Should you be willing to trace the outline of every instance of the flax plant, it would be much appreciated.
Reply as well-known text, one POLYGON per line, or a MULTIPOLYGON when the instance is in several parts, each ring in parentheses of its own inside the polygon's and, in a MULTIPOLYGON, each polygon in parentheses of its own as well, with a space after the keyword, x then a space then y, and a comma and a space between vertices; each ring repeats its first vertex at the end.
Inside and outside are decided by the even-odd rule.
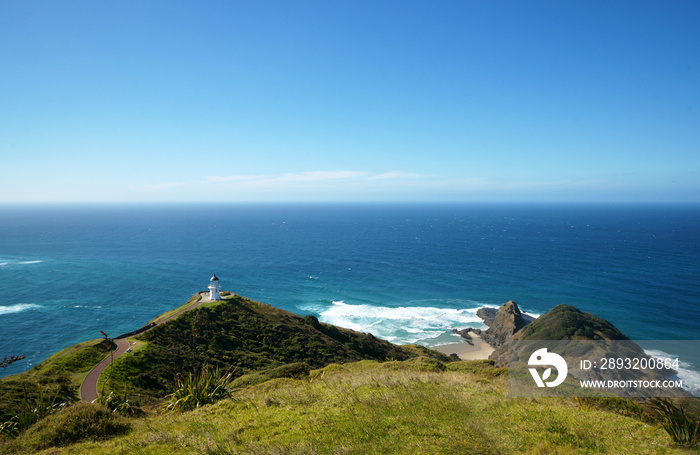
POLYGON ((57 403, 58 392, 51 398, 45 395, 40 385, 37 384, 38 392, 38 398, 36 403, 31 403, 25 389, 25 396, 22 402, 22 406, 18 413, 8 421, 0 424, 0 437, 15 437, 45 417, 54 412, 65 407, 67 404, 63 402, 57 403))
POLYGON ((660 426, 664 428, 669 435, 677 444, 689 446, 696 446, 700 445, 700 422, 685 413, 683 408, 677 406, 672 402, 667 399, 663 399, 653 398, 647 403, 659 420, 660 426))
POLYGON ((229 384, 233 377, 233 371, 228 371, 224 373, 220 372, 219 368, 214 368, 205 365, 199 372, 194 373, 190 373, 185 377, 179 375, 176 379, 173 392, 167 396, 167 401, 164 402, 164 408, 169 411, 185 411, 194 409, 230 397, 231 393, 229 389, 229 384))

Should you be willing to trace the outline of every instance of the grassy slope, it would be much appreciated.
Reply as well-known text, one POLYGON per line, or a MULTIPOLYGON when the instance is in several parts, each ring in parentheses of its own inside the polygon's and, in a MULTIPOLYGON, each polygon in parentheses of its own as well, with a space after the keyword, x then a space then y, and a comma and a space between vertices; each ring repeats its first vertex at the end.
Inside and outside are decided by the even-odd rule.
MULTIPOLYGON (((310 363, 312 367, 320 367, 333 362, 343 362, 368 358, 376 359, 397 358, 401 359, 419 355, 442 355, 419 347, 398 347, 368 335, 320 323, 312 318, 302 318, 289 312, 222 291, 225 301, 206 304, 137 338, 130 353, 117 360, 113 373, 110 368, 100 379, 97 390, 114 390, 120 393, 127 391, 132 398, 143 403, 163 396, 176 373, 196 370, 206 363, 235 368, 237 376, 263 369, 301 361, 310 363)), ((60 401, 76 401, 79 397, 78 389, 88 371, 109 353, 99 339, 68 347, 26 372, 0 379, 0 420, 5 421, 15 414, 26 392, 30 402, 37 396, 37 383, 51 396, 58 391, 60 401)), ((201 297, 198 292, 183 305, 154 319, 160 321, 197 303, 201 297)))
MULTIPOLYGON (((146 343, 141 349, 117 359, 105 390, 127 391, 131 397, 143 403, 161 398, 167 391, 168 384, 173 382, 177 374, 200 370, 204 364, 220 366, 223 370, 233 369, 236 376, 298 362, 308 363, 311 368, 319 368, 332 363, 371 359, 375 360, 404 359, 427 354, 418 352, 416 348, 399 347, 369 335, 320 323, 313 317, 303 317, 265 304, 234 295, 220 303, 200 307, 186 313, 136 338, 146 343)), ((431 351, 431 355, 447 360, 444 355, 431 351)))
POLYGON ((159 323, 165 320, 169 317, 194 305, 201 300, 201 293, 196 293, 184 304, 179 307, 172 310, 166 312, 149 321, 149 323, 159 323))
MULTIPOLYGON (((397 347, 367 335, 327 325, 234 295, 230 300, 187 313, 142 337, 139 349, 118 362, 113 386, 136 388, 138 374, 161 386, 168 376, 204 363, 236 364, 239 388, 232 399, 185 414, 151 412, 145 418, 130 418, 131 433, 105 441, 87 442, 60 449, 48 449, 46 453, 373 453, 612 453, 696 453, 673 445, 666 433, 632 418, 619 415, 620 410, 634 414, 634 405, 612 406, 618 413, 578 407, 573 399, 508 399, 505 370, 492 367, 486 362, 449 362, 449 358, 417 346, 397 347), (297 372, 308 371, 308 364, 317 369, 299 379, 284 378, 268 379, 291 367, 297 372), (299 368, 294 362, 305 362, 306 368, 299 368)), ((94 341, 66 349, 25 374, 24 380, 71 385, 105 354, 94 341)), ((45 435, 39 430, 30 430, 21 437, 0 445, 0 453, 34 453, 45 435)), ((164 393, 162 389, 136 389, 155 395, 164 393)))
POLYGON ((72 401, 78 399, 78 390, 83 379, 92 368, 107 355, 108 351, 101 340, 91 340, 64 349, 54 354, 42 363, 23 373, 0 379, 0 419, 5 420, 11 416, 19 401, 24 397, 25 391, 30 399, 36 396, 38 383, 46 393, 52 396, 58 392, 61 401, 72 401))
POLYGON ((572 306, 562 304, 555 307, 522 329, 517 337, 524 340, 568 340, 573 339, 596 340, 630 340, 624 334, 608 321, 591 314, 583 312, 572 306))
MULTIPOLYGON (((507 397, 506 374, 482 362, 456 362, 443 365, 410 360, 403 362, 385 362, 363 361, 316 370, 304 379, 276 379, 237 391, 232 399, 186 413, 172 413, 133 419, 132 433, 103 442, 87 442, 44 452, 55 454, 170 454, 209 453, 213 454, 388 453, 552 454, 605 453, 661 454, 696 453, 672 445, 665 432, 631 418, 594 409, 579 409, 572 399, 512 399, 507 397)), ((31 448, 32 441, 24 436, 2 449, 31 448)))

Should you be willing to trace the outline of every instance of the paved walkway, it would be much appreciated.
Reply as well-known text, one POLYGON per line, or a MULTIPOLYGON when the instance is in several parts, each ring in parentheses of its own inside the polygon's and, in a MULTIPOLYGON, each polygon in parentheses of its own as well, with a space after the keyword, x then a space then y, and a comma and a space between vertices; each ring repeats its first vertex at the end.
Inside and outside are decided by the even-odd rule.
MULTIPOLYGON (((80 389, 80 395, 81 401, 90 403, 97 399, 98 395, 97 389, 97 385, 99 378, 102 373, 113 361, 126 352, 130 345, 127 338, 114 340, 117 346, 116 350, 111 353, 91 370, 82 382, 80 389)), ((167 322, 185 312, 193 309, 205 303, 209 303, 208 297, 209 291, 203 291, 199 293, 201 298, 192 305, 174 314, 157 324, 156 326, 167 322)))
POLYGON ((98 397, 97 388, 98 381, 101 374, 112 362, 116 358, 125 353, 129 346, 127 339, 121 339, 117 340, 114 340, 117 345, 116 350, 111 353, 91 370, 82 382, 80 390, 81 401, 86 402, 92 402, 98 397))

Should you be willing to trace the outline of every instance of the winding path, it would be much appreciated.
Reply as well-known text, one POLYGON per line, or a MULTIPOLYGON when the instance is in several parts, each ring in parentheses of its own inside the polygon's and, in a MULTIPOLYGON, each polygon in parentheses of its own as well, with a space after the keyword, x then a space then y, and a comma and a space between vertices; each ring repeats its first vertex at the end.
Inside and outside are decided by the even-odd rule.
MULTIPOLYGON (((102 373, 113 361, 126 352, 130 345, 128 338, 123 338, 114 340, 117 346, 117 348, 109 354, 89 372, 83 381, 80 388, 80 397, 81 401, 90 403, 96 400, 98 396, 97 385, 99 378, 102 373)), ((172 315, 154 326, 160 325, 173 319, 183 313, 191 310, 205 303, 209 303, 207 290, 199 293, 200 298, 193 304, 172 315)), ((153 327, 143 332, 144 333, 152 329, 153 327)))
POLYGON ((114 340, 117 346, 116 350, 112 352, 92 369, 85 378, 82 383, 80 388, 81 402, 92 402, 98 397, 97 388, 97 383, 102 372, 112 363, 113 359, 118 357, 124 353, 129 347, 129 342, 125 339, 117 339, 119 340, 114 340))

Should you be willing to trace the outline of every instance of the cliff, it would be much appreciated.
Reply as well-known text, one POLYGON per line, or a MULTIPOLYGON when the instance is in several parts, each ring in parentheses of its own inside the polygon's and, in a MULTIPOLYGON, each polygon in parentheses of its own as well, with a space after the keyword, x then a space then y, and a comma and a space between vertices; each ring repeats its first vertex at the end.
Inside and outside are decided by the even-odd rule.
MULTIPOLYGON (((510 339, 517 340, 549 340, 553 341, 572 340, 629 340, 629 338, 620 331, 611 323, 604 319, 582 311, 572 306, 562 304, 555 307, 529 324, 525 324, 516 331, 519 311, 514 302, 508 302, 499 309, 499 313, 503 310, 503 317, 495 319, 489 331, 495 326, 495 332, 503 336, 500 343, 490 358, 495 361, 497 365, 506 366, 508 362, 508 347, 506 341, 510 339), (512 312, 513 316, 509 316, 512 312)), ((638 353, 643 353, 640 347, 638 353)))
POLYGON ((491 314, 486 315, 482 311, 482 315, 486 316, 485 323, 490 326, 487 330, 480 333, 481 337, 495 348, 497 348, 502 345, 514 334, 527 325, 527 323, 515 302, 511 300, 506 303, 499 308, 491 318, 491 314))

